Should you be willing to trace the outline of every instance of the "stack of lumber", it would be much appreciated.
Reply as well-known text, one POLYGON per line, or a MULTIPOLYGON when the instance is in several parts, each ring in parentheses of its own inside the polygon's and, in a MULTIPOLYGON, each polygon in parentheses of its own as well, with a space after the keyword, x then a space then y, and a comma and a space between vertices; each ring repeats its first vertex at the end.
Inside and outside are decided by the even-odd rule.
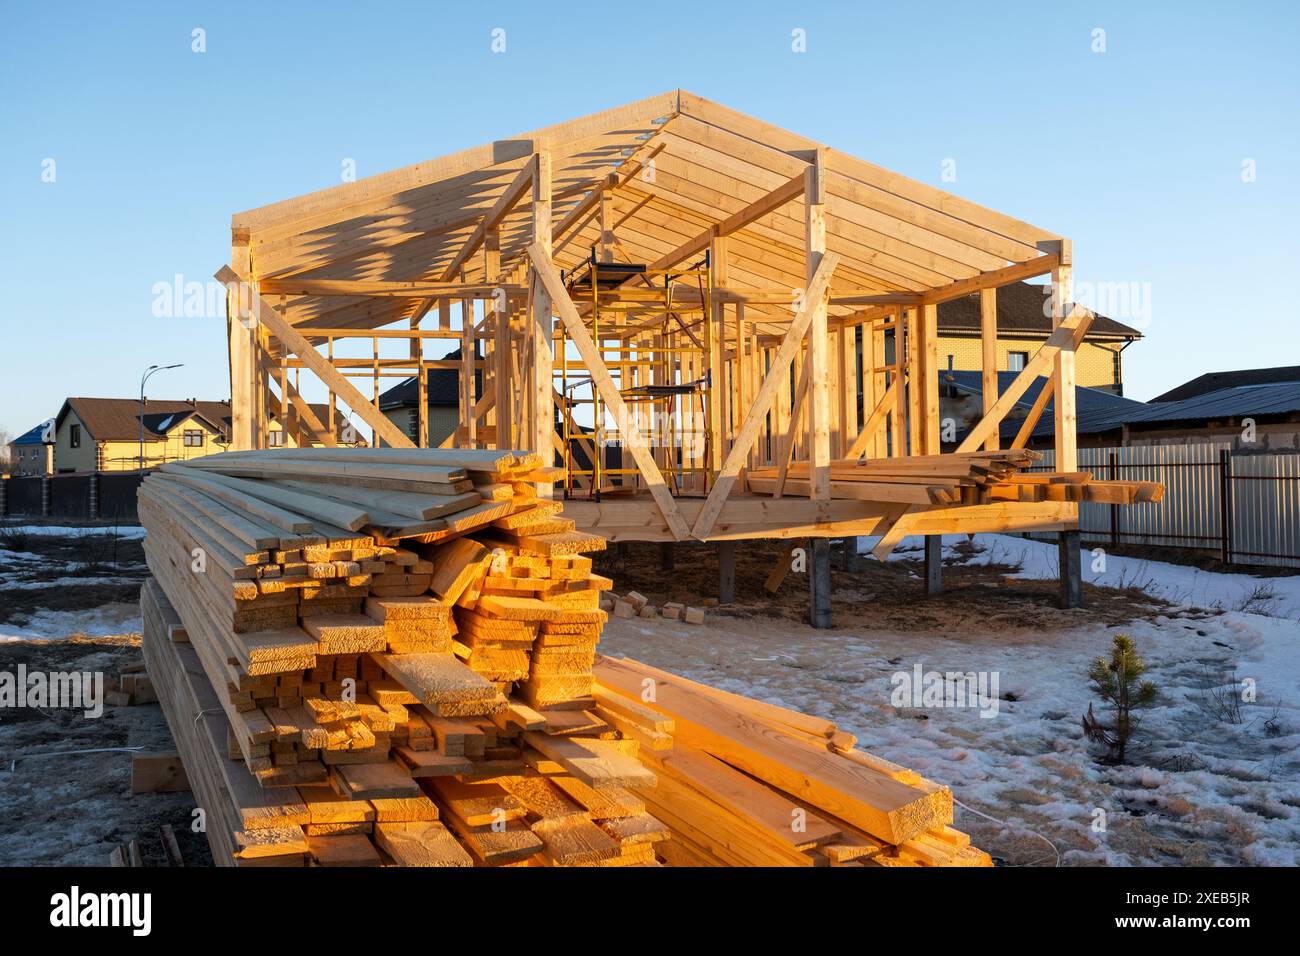
POLYGON ((215 860, 227 865, 612 866, 725 863, 956 865, 987 860, 952 830, 949 792, 852 749, 852 740, 827 723, 691 684, 629 662, 600 661, 595 650, 608 615, 598 606, 613 582, 593 573, 590 553, 604 548, 603 538, 576 532, 556 502, 536 496, 536 484, 553 476, 529 453, 486 451, 365 449, 230 454, 165 467, 144 480, 138 497, 151 578, 141 594, 145 660, 205 821, 215 860), (789 840, 772 837, 778 809, 786 815, 789 840), (645 702, 646 680, 659 689, 645 702))
MULTIPOLYGON (((1055 473, 1022 471, 1043 458, 1040 453, 1026 449, 1011 450, 856 460, 839 460, 830 462, 830 497, 925 506, 984 504, 997 501, 1066 501, 1126 504, 1161 500, 1164 486, 1154 482, 1098 480, 1088 472, 1055 473)), ((754 469, 747 473, 748 486, 755 493, 804 497, 809 496, 808 462, 793 462, 785 469, 773 466, 754 469)))
POLYGON ((654 846, 669 834, 634 794, 656 780, 636 757, 637 743, 593 715, 592 666, 605 615, 598 602, 613 582, 592 573, 590 553, 604 548, 604 539, 576 532, 556 502, 536 497, 536 483, 554 477, 532 454, 517 452, 353 449, 224 454, 159 469, 142 484, 139 502, 152 578, 141 593, 146 658, 195 790, 205 811, 215 860, 240 865, 658 865, 654 846))
POLYGON ((629 659, 597 658, 597 713, 642 742, 642 757, 658 774, 658 787, 643 794, 649 812, 669 826, 673 838, 660 848, 663 858, 675 866, 992 866, 989 855, 971 846, 968 836, 952 828, 952 792, 904 768, 856 749, 854 738, 827 721, 712 688, 629 659))

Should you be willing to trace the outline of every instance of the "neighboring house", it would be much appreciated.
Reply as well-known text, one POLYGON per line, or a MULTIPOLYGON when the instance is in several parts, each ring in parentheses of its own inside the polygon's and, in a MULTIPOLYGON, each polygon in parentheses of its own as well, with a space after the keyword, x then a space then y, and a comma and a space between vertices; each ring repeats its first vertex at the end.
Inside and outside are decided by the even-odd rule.
MULTIPOLYGON (((1117 446, 1123 443, 1124 433, 1123 421, 1128 417, 1143 413, 1148 407, 1145 403, 1125 398, 1103 388, 1076 387, 1077 442, 1079 447, 1098 447, 1117 446)), ((955 420, 957 443, 983 417, 982 374, 977 371, 940 372, 940 418, 955 420)), ((1048 378, 1040 376, 1033 381, 1000 423, 1000 447, 1009 448, 1048 378)), ((1032 448, 1054 448, 1054 402, 1049 399, 1026 444, 1032 448)), ((999 371, 999 390, 1004 392, 1019 373, 999 371)))
MULTIPOLYGON (((171 400, 145 399, 143 418, 139 399, 68 397, 55 420, 53 465, 56 473, 135 470, 141 466, 141 437, 143 433, 143 467, 151 468, 167 462, 186 460, 228 450, 231 427, 231 411, 229 401, 171 400)), ((295 447, 292 435, 285 435, 278 422, 270 426, 271 447, 295 447)), ((323 405, 311 405, 320 420, 328 420, 328 408, 323 405)), ((337 431, 341 439, 348 421, 336 414, 337 431)))
POLYGON ((1151 400, 1155 403, 1180 401, 1223 389, 1241 386, 1300 382, 1300 366, 1236 370, 1203 374, 1151 400))
POLYGON ((1124 445, 1181 444, 1230 441, 1236 454, 1275 452, 1300 452, 1300 381, 1283 381, 1274 383, 1237 385, 1191 396, 1178 401, 1149 402, 1138 414, 1126 416, 1124 422, 1124 445))
MULTIPOLYGON (((1099 447, 1197 444, 1211 442, 1231 442, 1234 454, 1300 452, 1300 381, 1223 388, 1177 401, 1141 403, 1098 389, 1076 388, 1078 447, 1099 447)), ((941 419, 954 418, 958 443, 982 415, 981 378, 979 372, 941 372, 941 419)), ((1032 383, 1001 424, 1000 435, 1003 448, 1010 446, 1047 378, 1039 377, 1032 383)), ((1027 443, 1032 449, 1053 447, 1054 417, 1053 402, 1049 400, 1027 443)), ((1016 375, 1002 371, 999 375, 999 388, 1005 390, 1016 375)))
MULTIPOLYGON (((997 367, 999 371, 1019 372, 1052 331, 1052 321, 1045 308, 1051 287, 1021 282, 997 289, 997 367)), ((1122 352, 1142 336, 1139 330, 1097 314, 1084 341, 1076 352, 1076 385, 1107 390, 1117 395, 1123 395, 1122 352)), ((939 339, 937 348, 940 367, 963 371, 979 371, 982 367, 980 303, 978 294, 939 304, 937 312, 939 339)))
MULTIPOLYGON (((458 369, 433 368, 426 370, 427 404, 427 447, 436 447, 460 426, 460 381, 458 369)), ((381 412, 418 446, 418 380, 412 375, 381 394, 378 403, 381 412)), ((444 360, 460 360, 461 352, 457 349, 445 356, 444 360)), ((476 395, 481 393, 479 387, 480 373, 476 372, 476 395)))
POLYGON ((52 422, 47 421, 33 428, 11 441, 8 445, 10 475, 17 476, 47 475, 54 472, 53 457, 52 422))

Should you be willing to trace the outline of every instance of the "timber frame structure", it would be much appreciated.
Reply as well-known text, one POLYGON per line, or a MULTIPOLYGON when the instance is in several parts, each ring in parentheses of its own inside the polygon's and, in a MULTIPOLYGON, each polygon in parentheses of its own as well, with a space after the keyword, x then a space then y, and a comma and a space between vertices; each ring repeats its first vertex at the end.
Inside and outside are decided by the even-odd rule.
POLYGON ((407 448, 416 443, 378 411, 380 378, 419 376, 420 436, 425 436, 423 386, 428 368, 458 368, 461 382, 461 427, 444 445, 554 449, 570 475, 539 493, 569 495, 566 516, 614 541, 730 541, 747 538, 813 538, 993 531, 1070 531, 1078 527, 1074 500, 932 500, 909 494, 842 493, 831 463, 942 455, 936 317, 939 302, 978 293, 981 302, 985 415, 956 452, 996 452, 999 422, 1037 375, 1049 376, 1025 434, 1053 398, 1058 472, 1075 472, 1075 352, 1092 316, 1071 303, 1071 246, 1060 236, 868 163, 679 89, 548 128, 234 215, 231 264, 217 274, 227 284, 234 449, 265 447, 269 412, 309 439, 335 444, 298 391, 298 372, 308 369, 373 432, 374 443, 407 448), (1054 332, 1008 389, 998 396, 995 342, 998 286, 1049 275, 1054 332), (572 382, 588 386, 595 417, 582 422, 572 382), (459 360, 426 355, 435 338, 460 344, 459 360), (342 341, 371 347, 370 357, 339 357, 335 346, 342 341), (764 468, 779 470, 776 479, 750 479, 764 468))

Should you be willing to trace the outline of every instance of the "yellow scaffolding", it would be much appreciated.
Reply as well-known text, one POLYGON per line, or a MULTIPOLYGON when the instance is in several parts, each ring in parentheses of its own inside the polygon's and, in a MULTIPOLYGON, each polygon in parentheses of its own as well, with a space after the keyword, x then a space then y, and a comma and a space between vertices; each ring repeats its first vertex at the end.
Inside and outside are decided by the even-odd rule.
MULTIPOLYGON (((574 304, 588 304, 586 319, 592 339, 616 380, 626 405, 651 407, 647 442, 673 494, 706 493, 712 476, 708 466, 710 444, 717 439, 707 427, 714 398, 708 360, 713 324, 707 320, 713 289, 708 253, 693 266, 663 270, 647 270, 644 265, 599 261, 594 247, 586 264, 563 275, 574 304), (675 287, 687 284, 699 292, 699 304, 674 304, 675 287), (649 371, 657 380, 628 386, 628 370, 632 367, 649 371), (652 345, 626 343, 629 329, 637 337, 656 330, 661 341, 652 345), (696 336, 684 317, 699 317, 704 338, 696 336), (703 454, 688 454, 686 441, 701 443, 703 454), (629 290, 625 284, 638 279, 647 287, 629 290), (620 341, 612 345, 601 337, 620 341)), ((562 445, 565 471, 564 497, 573 497, 576 483, 587 482, 587 496, 598 502, 603 494, 627 494, 635 491, 639 471, 633 466, 610 467, 605 459, 606 407, 590 375, 569 379, 570 364, 581 370, 582 362, 569 362, 566 334, 561 326, 555 374, 559 382, 562 445), (593 410, 590 430, 577 423, 575 410, 587 406, 593 410), (618 480, 618 484, 604 484, 606 478, 618 480)), ((620 428, 641 427, 638 422, 617 423, 620 428)))

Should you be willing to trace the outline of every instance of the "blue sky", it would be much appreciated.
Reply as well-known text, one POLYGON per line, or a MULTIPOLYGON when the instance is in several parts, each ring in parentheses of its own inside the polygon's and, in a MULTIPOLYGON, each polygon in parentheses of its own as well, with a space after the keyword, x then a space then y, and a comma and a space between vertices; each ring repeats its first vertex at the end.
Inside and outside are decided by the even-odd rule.
POLYGON ((55 413, 65 395, 131 396, 147 364, 187 363, 152 380, 154 397, 227 398, 224 322, 153 316, 153 286, 176 275, 203 282, 228 258, 230 214, 338 183, 343 160, 355 159, 359 178, 680 86, 1073 239, 1077 284, 1132 284, 1135 323, 1147 334, 1126 356, 1127 393, 1143 400, 1204 371, 1300 363, 1300 299, 1294 294, 1300 197, 1300 14, 1295 3, 788 3, 611 5, 578 3, 28 3, 0 1, 0 342, 0 428, 17 434, 55 413), (791 30, 806 30, 807 52, 791 52, 791 30), (506 53, 491 52, 492 29, 506 30, 506 53), (193 29, 205 30, 207 52, 191 52, 193 29), (941 181, 945 160, 955 160, 956 182, 941 181), (41 179, 53 159, 54 182, 41 179))

